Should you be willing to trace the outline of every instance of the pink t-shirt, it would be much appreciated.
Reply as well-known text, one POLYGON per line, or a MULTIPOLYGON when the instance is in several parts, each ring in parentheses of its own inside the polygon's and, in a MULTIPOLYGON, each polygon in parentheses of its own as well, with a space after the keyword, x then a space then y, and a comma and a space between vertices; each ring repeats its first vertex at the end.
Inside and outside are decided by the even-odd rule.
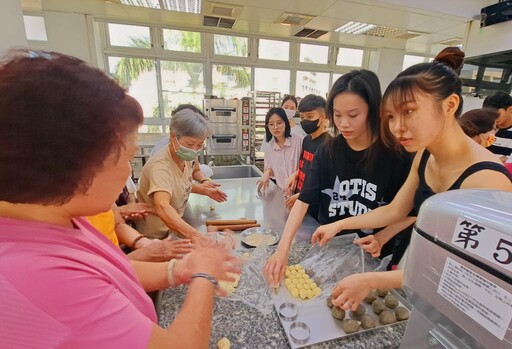
POLYGON ((38 222, 26 221, 0 217, 0 317, 2 321, 0 332, 0 347, 4 349, 13 348, 68 348, 79 349, 146 348, 149 341, 152 326, 157 322, 156 312, 151 301, 138 281, 133 268, 123 253, 84 219, 80 218, 73 221, 77 228, 73 229, 38 222))
POLYGON ((274 138, 272 138, 265 149, 264 158, 264 168, 266 169, 271 168, 274 174, 274 177, 279 188, 284 190, 286 185, 287 180, 291 174, 298 170, 299 159, 302 149, 303 136, 298 134, 291 134, 291 137, 287 137, 282 148, 277 145, 274 138))

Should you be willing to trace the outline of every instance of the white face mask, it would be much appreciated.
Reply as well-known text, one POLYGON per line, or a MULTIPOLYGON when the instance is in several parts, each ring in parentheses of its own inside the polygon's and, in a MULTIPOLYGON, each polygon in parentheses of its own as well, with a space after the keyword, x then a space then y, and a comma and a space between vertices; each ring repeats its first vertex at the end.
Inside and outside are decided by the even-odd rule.
POLYGON ((285 113, 286 112, 288 120, 292 119, 296 114, 296 111, 288 109, 284 109, 285 113))

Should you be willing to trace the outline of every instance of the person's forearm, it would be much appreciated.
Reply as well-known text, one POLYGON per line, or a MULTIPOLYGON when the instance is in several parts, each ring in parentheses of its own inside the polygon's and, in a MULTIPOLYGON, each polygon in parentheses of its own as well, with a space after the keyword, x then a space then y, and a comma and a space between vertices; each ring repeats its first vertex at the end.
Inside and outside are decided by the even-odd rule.
POLYGON ((202 186, 198 184, 194 183, 192 186, 191 192, 197 194, 206 195, 207 191, 207 189, 202 186))
POLYGON ((358 229, 371 229, 385 227, 389 225, 397 223, 406 218, 409 211, 407 213, 401 212, 393 207, 389 204, 378 208, 362 215, 342 219, 334 223, 338 231, 358 229))
POLYGON ((402 288, 403 286, 404 274, 404 270, 395 270, 391 271, 379 272, 374 272, 366 273, 368 278, 368 282, 371 289, 384 288, 402 288))
POLYGON ((144 262, 132 260, 130 262, 134 268, 139 281, 146 292, 148 292, 163 289, 169 287, 168 273, 167 271, 169 262, 158 263, 148 262, 144 262))
POLYGON ((194 348, 208 348, 211 329, 211 323, 213 311, 213 298, 215 290, 214 286, 211 282, 204 278, 195 278, 189 283, 188 292, 180 312, 167 330, 172 334, 174 338, 182 338, 188 342, 181 347, 194 348))
POLYGON ((390 225, 389 225, 374 235, 379 241, 383 245, 406 228, 415 222, 416 217, 408 217, 398 222, 390 225))
MULTIPOLYGON (((119 223, 121 224, 116 224, 115 231, 119 241, 124 244, 124 245, 134 249, 136 248, 136 246, 132 246, 135 239, 141 235, 141 234, 130 226, 125 223, 119 223)), ((148 238, 144 238, 142 239, 146 239, 148 238)))
POLYGON ((279 243, 278 249, 284 249, 288 250, 295 236, 297 231, 302 223, 303 219, 307 212, 309 205, 297 199, 290 213, 285 225, 281 239, 279 243))
POLYGON ((160 219, 165 223, 169 230, 174 231, 182 235, 186 238, 193 239, 198 236, 199 232, 194 228, 184 221, 179 215, 173 207, 168 204, 164 204, 162 205, 155 205, 155 210, 160 219))

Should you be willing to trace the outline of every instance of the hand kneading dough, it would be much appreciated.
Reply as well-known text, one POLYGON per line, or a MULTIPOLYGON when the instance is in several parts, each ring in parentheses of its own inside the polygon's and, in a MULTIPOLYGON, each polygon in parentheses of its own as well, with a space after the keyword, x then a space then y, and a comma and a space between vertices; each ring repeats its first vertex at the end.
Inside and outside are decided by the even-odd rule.
POLYGON ((230 349, 230 342, 228 338, 224 337, 220 339, 217 344, 218 344, 218 349, 230 349))
POLYGON ((298 265, 287 266, 285 272, 285 285, 291 293, 293 297, 302 299, 304 300, 314 298, 320 294, 321 290, 318 286, 310 277, 305 271, 303 267, 297 264, 298 265))
POLYGON ((236 288, 238 285, 240 279, 240 275, 233 273, 227 273, 234 278, 235 278, 235 281, 231 282, 223 281, 224 280, 219 280, 219 288, 228 293, 228 295, 234 292, 235 292, 236 288))

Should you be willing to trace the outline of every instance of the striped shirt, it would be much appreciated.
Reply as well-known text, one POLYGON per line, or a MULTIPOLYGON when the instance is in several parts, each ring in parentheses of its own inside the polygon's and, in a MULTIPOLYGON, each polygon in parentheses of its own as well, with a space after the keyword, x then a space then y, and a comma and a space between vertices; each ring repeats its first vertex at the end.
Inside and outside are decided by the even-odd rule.
POLYGON ((512 152, 512 126, 511 128, 498 130, 495 135, 496 141, 488 149, 494 154, 510 156, 512 152))

